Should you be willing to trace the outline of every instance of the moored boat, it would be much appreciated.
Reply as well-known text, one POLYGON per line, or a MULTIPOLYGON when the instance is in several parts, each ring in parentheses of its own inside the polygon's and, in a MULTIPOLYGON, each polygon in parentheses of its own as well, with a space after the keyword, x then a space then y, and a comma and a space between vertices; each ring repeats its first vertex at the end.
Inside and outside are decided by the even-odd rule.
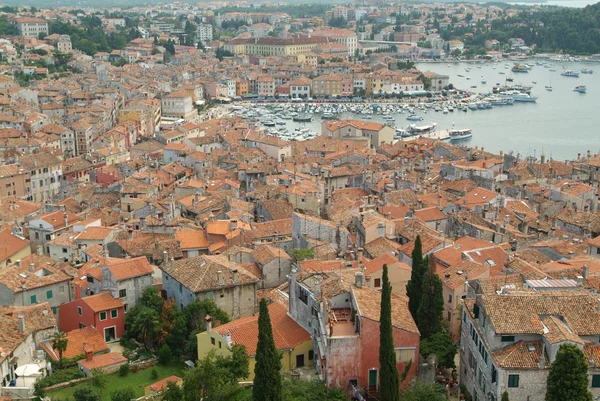
POLYGON ((588 88, 584 85, 579 85, 574 88, 573 87, 573 91, 575 91, 581 93, 586 93, 587 89, 588 88))
POLYGON ((579 73, 572 70, 566 70, 561 73, 562 76, 571 77, 579 77, 579 73))
POLYGON ((453 129, 448 132, 451 141, 452 140, 461 140, 466 139, 472 137, 472 130, 470 129, 453 129))

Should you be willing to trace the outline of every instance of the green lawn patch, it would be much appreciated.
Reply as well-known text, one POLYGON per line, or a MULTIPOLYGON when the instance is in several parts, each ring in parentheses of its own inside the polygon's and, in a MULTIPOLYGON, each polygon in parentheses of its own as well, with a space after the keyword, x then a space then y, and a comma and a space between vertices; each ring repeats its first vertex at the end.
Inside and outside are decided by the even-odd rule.
MULTIPOLYGON (((118 373, 109 375, 106 386, 101 392, 96 388, 92 387, 95 391, 101 395, 101 401, 110 401, 110 395, 112 391, 126 387, 130 387, 134 389, 136 398, 144 395, 144 391, 145 387, 155 382, 163 379, 172 375, 183 377, 183 373, 185 366, 182 362, 178 364, 165 366, 161 365, 154 366, 158 374, 158 379, 153 379, 151 375, 153 367, 130 374, 124 377, 118 375, 118 373)), ((52 400, 72 400, 74 391, 78 388, 85 386, 90 386, 89 382, 84 382, 75 386, 62 389, 47 393, 52 400)))

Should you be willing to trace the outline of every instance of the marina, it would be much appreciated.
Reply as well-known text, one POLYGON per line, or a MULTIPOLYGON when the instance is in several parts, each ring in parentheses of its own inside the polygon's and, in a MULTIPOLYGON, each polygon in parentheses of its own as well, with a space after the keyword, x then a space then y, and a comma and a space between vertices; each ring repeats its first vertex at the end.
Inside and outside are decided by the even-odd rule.
POLYGON ((376 122, 394 127, 397 140, 415 138, 410 125, 421 127, 436 124, 435 131, 426 133, 430 137, 450 139, 448 132, 456 128, 469 128, 476 134, 455 142, 471 146, 482 146, 491 151, 509 151, 518 149, 522 156, 538 154, 543 151, 553 158, 562 159, 575 155, 583 148, 598 152, 600 144, 595 133, 598 122, 596 105, 600 100, 595 89, 600 83, 600 78, 593 72, 600 68, 595 64, 529 60, 525 63, 532 67, 527 74, 510 71, 514 63, 419 63, 416 68, 448 75, 452 84, 457 88, 468 90, 469 94, 460 96, 408 98, 396 99, 392 97, 366 100, 354 98, 327 100, 245 103, 233 113, 254 122, 256 127, 263 126, 268 134, 292 141, 305 141, 320 135, 322 122, 332 118, 351 119, 376 122), (480 66, 478 73, 488 84, 480 84, 473 88, 464 75, 466 68, 473 69, 480 66), (576 77, 561 76, 563 70, 581 71, 585 68, 593 71, 576 77), (573 89, 581 85, 585 87, 587 94, 583 96, 573 89), (261 122, 274 122, 275 126, 267 127, 261 122))

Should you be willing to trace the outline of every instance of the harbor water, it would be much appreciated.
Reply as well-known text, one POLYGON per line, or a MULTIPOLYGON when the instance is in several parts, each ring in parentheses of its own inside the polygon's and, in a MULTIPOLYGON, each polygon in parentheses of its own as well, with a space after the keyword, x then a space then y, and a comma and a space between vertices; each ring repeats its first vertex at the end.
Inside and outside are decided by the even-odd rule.
MULTIPOLYGON (((531 96, 539 97, 535 103, 516 102, 509 106, 498 106, 481 110, 456 111, 446 114, 429 109, 425 112, 417 109, 417 114, 423 117, 423 121, 407 121, 408 114, 392 114, 393 120, 380 114, 371 114, 369 121, 394 124, 396 128, 405 129, 409 124, 426 125, 436 122, 438 129, 445 130, 470 128, 474 136, 460 144, 483 147, 492 152, 513 152, 524 157, 545 155, 559 160, 572 159, 585 151, 600 152, 600 64, 576 62, 544 61, 552 66, 534 65, 536 61, 530 59, 527 63, 534 66, 526 73, 511 72, 513 62, 485 63, 421 63, 416 66, 423 71, 432 71, 450 76, 450 81, 456 88, 465 89, 482 94, 491 93, 494 86, 500 84, 532 86, 531 96), (593 74, 579 74, 579 78, 562 76, 561 72, 565 69, 580 71, 585 68, 593 70, 593 74), (574 92, 573 88, 579 85, 587 85, 587 93, 574 92), (547 91, 545 86, 552 86, 553 91, 547 91), (506 78, 512 78, 513 82, 507 82, 506 78)), ((307 123, 297 123, 290 120, 286 121, 287 130, 293 131, 298 127, 307 128, 316 133, 321 133, 322 118, 315 114, 312 121, 307 123)), ((346 112, 337 117, 346 119, 365 119, 365 115, 346 112)))

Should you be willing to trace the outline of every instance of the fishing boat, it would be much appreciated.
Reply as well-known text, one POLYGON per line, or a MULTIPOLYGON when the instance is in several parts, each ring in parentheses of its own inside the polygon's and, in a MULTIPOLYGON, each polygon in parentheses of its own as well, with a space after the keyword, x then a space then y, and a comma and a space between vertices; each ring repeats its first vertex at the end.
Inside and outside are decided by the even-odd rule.
POLYGON ((472 137, 472 130, 470 129, 453 129, 448 132, 451 141, 456 140, 461 140, 466 139, 472 137))
POLYGON ((429 125, 421 126, 411 125, 408 127, 411 132, 417 135, 427 133, 434 130, 437 126, 436 122, 429 125))
POLYGON ((587 89, 588 88, 584 85, 579 85, 574 88, 573 87, 573 91, 575 91, 581 93, 586 93, 587 89))
POLYGON ((293 119, 294 122, 311 122, 312 120, 312 116, 306 115, 297 115, 299 116, 294 116, 293 119))
POLYGON ((423 119, 423 117, 421 117, 415 114, 412 114, 407 117, 407 120, 412 121, 422 121, 423 119))
POLYGON ((506 81, 511 82, 513 82, 513 78, 509 78, 511 77, 507 78, 506 77, 506 81))
POLYGON ((550 84, 545 86, 545 89, 548 91, 552 91, 553 89, 551 83, 551 78, 550 80, 550 84))
POLYGON ((525 73, 529 72, 530 68, 528 66, 519 64, 515 64, 511 70, 514 72, 525 73))
POLYGON ((332 120, 338 118, 332 113, 331 113, 325 112, 327 113, 323 113, 321 117, 326 120, 332 120))
POLYGON ((482 77, 481 82, 481 84, 486 84, 487 83, 486 79, 482 77))
POLYGON ((582 74, 593 74, 594 71, 591 69, 583 68, 581 71, 582 74))
POLYGON ((566 70, 561 73, 562 76, 571 77, 579 77, 579 73, 572 70, 566 70))

